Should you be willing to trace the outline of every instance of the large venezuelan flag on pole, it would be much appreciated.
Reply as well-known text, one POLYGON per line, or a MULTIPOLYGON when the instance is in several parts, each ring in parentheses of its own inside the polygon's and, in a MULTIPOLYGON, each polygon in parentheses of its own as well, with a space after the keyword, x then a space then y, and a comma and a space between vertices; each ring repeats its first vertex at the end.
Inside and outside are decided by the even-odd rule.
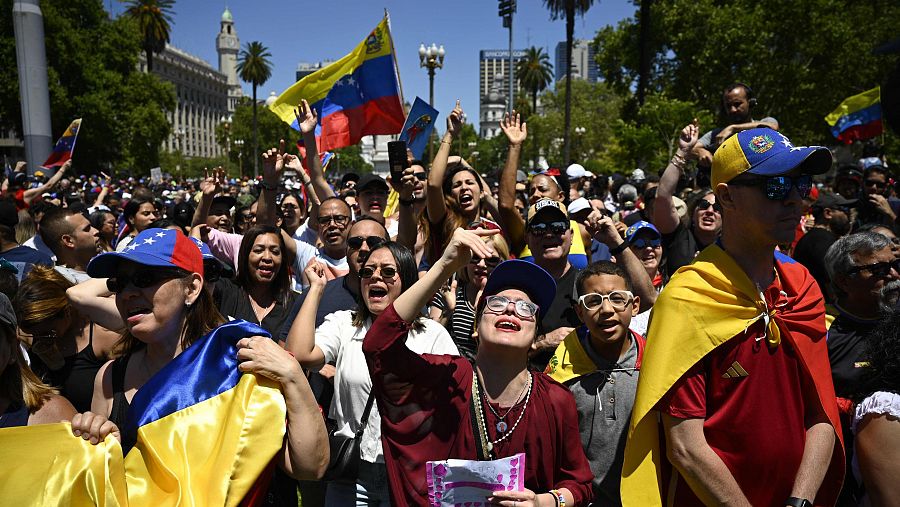
POLYGON ((275 384, 261 377, 242 373, 237 369, 236 342, 243 337, 269 334, 256 325, 241 321, 232 321, 221 326, 191 346, 150 379, 132 399, 127 422, 121 430, 123 443, 110 436, 96 447, 73 435, 69 423, 0 429, 0 504, 22 506, 82 505, 180 507, 233 506, 252 504, 250 497, 265 483, 272 459, 282 447, 285 430, 286 411, 283 396, 275 384))
POLYGON ((271 106, 270 110, 295 129, 299 129, 293 111, 304 98, 316 110, 319 122, 316 133, 319 153, 356 144, 365 135, 395 134, 400 132, 405 119, 388 18, 385 18, 351 53, 323 69, 305 77, 284 91, 271 106))
POLYGON ((848 144, 856 140, 870 139, 883 133, 882 112, 880 97, 880 86, 845 99, 835 110, 825 117, 825 121, 831 126, 831 131, 834 137, 848 144))
POLYGON ((82 119, 80 118, 72 121, 66 130, 57 142, 48 158, 41 167, 48 169, 61 166, 72 157, 79 130, 82 119))

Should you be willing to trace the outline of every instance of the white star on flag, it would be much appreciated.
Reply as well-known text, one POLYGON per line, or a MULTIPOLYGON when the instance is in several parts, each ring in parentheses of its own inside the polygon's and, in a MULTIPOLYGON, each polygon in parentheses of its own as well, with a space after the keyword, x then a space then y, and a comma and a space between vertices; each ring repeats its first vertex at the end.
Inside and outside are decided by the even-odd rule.
POLYGON ((149 244, 151 245, 157 241, 155 240, 151 237, 144 240, 144 244, 149 244))
POLYGON ((136 249, 138 245, 133 243, 127 247, 128 249, 133 251, 136 250, 136 249))
POLYGON ((166 234, 165 232, 159 232, 161 233, 156 233, 156 237, 163 238, 167 235, 166 234))
POLYGON ((347 84, 350 85, 355 85, 356 81, 351 75, 349 78, 348 76, 347 84))

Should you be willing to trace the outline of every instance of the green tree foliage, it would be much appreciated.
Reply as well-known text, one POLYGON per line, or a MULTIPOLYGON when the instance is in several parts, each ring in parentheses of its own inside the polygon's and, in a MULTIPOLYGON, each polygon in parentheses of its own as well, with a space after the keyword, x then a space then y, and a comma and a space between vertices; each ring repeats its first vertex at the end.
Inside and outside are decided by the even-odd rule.
POLYGON ((229 152, 229 174, 238 175, 239 164, 243 166, 243 174, 252 174, 254 154, 259 155, 266 150, 278 146, 281 139, 285 140, 287 150, 292 153, 297 154, 296 144, 300 137, 299 133, 291 128, 276 115, 266 108, 262 108, 257 114, 257 129, 260 149, 255 152, 252 144, 253 134, 253 122, 254 108, 251 99, 244 97, 238 105, 234 113, 228 131, 222 123, 216 127, 216 138, 219 145, 229 152), (243 140, 243 147, 238 146, 234 140, 243 140))
MULTIPOLYGON (((136 70, 141 41, 137 26, 126 15, 112 21, 99 0, 45 0, 40 3, 44 18, 52 129, 54 141, 74 118, 83 118, 74 156, 74 171, 84 173, 93 173, 101 170, 132 169, 142 174, 158 164, 158 148, 169 132, 167 113, 175 109, 175 96, 172 87, 151 75, 142 74, 136 70)), ((6 78, 0 80, 0 128, 11 128, 21 136, 22 129, 12 12, 13 0, 0 0, 0 67, 6 71, 6 78)))
POLYGON ((373 166, 365 161, 361 155, 361 148, 360 144, 353 145, 334 150, 335 158, 330 162, 326 172, 328 174, 353 172, 359 174, 364 174, 372 172, 373 166))
POLYGON ((543 0, 545 6, 550 12, 552 20, 564 19, 566 36, 566 62, 565 97, 563 140, 563 158, 568 159, 570 155, 571 95, 572 58, 574 38, 574 29, 575 17, 579 15, 583 16, 592 5, 594 0, 543 0))
POLYGON ((527 90, 531 93, 531 114, 537 111, 537 98, 538 94, 546 89, 553 81, 552 65, 550 63, 549 56, 540 48, 532 46, 526 50, 526 54, 524 58, 518 62, 516 72, 521 88, 527 90))
POLYGON ((141 36, 141 46, 146 56, 148 71, 152 70, 152 63, 154 54, 161 53, 170 39, 170 32, 172 23, 172 9, 174 5, 174 0, 127 0, 126 15, 133 19, 141 36))
MULTIPOLYGON (((771 115, 778 119, 785 133, 798 143, 835 143, 823 118, 845 98, 882 83, 896 63, 896 58, 871 54, 874 48, 896 37, 897 21, 900 17, 900 4, 892 1, 812 0, 801 2, 785 2, 773 0, 657 0, 653 5, 648 46, 651 55, 648 94, 665 92, 668 98, 696 104, 712 116, 719 114, 722 89, 731 82, 742 81, 753 87, 759 103, 753 112, 755 118, 771 115)), ((634 17, 621 21, 617 27, 605 27, 596 35, 597 60, 606 80, 619 93, 629 95, 638 77, 639 10, 634 17)), ((711 121, 701 124, 701 132, 715 127, 711 121)), ((714 123, 724 123, 723 117, 714 123)))
POLYGON ((566 99, 564 90, 547 91, 541 97, 545 114, 528 122, 528 136, 524 148, 525 155, 537 148, 552 166, 565 168, 569 162, 576 162, 598 168, 605 172, 625 169, 621 165, 626 161, 617 159, 621 153, 617 147, 616 132, 614 127, 621 114, 624 100, 604 83, 592 83, 580 80, 573 80, 571 84, 571 122, 573 129, 570 151, 570 160, 565 160, 563 152, 564 146, 563 137, 566 99), (583 129, 584 133, 576 133, 574 129, 583 129))
MULTIPOLYGON (((266 47, 260 41, 250 41, 240 52, 236 70, 243 81, 251 84, 252 88, 253 130, 252 142, 253 152, 258 154, 257 115, 257 87, 265 83, 271 76, 272 65, 269 59, 271 55, 266 47)), ((258 157, 254 157, 252 161, 254 172, 254 176, 258 176, 258 157)))

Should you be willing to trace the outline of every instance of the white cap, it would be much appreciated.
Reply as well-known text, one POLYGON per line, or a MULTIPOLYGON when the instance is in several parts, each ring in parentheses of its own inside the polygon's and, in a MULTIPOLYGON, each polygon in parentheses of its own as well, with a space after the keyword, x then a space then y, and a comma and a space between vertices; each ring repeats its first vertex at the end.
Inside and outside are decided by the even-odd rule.
POLYGON ((566 173, 569 180, 579 179, 586 176, 587 172, 584 167, 579 164, 572 164, 566 169, 566 173))
POLYGON ((584 197, 580 197, 572 201, 568 206, 567 210, 570 215, 578 212, 583 210, 591 208, 590 202, 584 197))
POLYGON ((643 170, 639 168, 636 168, 632 173, 632 180, 635 181, 642 181, 646 179, 646 178, 645 174, 643 170))

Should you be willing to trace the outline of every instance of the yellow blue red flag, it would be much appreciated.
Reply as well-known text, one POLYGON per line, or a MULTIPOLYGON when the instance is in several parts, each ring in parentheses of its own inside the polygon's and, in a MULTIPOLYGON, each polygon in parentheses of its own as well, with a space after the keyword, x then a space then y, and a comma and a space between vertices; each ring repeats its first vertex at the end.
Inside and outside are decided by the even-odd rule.
POLYGON ((294 128, 299 130, 293 110, 304 99, 316 110, 319 124, 316 129, 318 153, 355 144, 365 135, 395 134, 400 132, 405 119, 388 20, 386 17, 352 52, 334 63, 305 77, 284 91, 270 107, 271 111, 294 128))
POLYGON ((880 97, 880 86, 847 98, 833 111, 825 117, 825 121, 831 126, 831 131, 834 137, 848 144, 855 140, 861 140, 873 138, 883 133, 882 112, 880 97))
POLYGON ((61 166, 72 157, 82 118, 73 120, 61 137, 60 137, 47 160, 41 166, 48 169, 55 167, 61 166))
POLYGON ((7 505, 106 505, 167 507, 236 506, 244 503, 258 481, 264 482, 270 462, 283 445, 286 411, 283 397, 276 385, 260 377, 242 374, 237 368, 236 343, 242 337, 269 334, 257 326, 243 321, 232 321, 221 326, 191 346, 150 379, 132 399, 127 422, 122 429, 122 448, 112 436, 98 446, 91 446, 81 439, 73 436, 67 423, 0 430, 0 464, 17 463, 16 467, 0 466, 0 497, 7 505), (121 448, 127 453, 123 460, 121 448))

